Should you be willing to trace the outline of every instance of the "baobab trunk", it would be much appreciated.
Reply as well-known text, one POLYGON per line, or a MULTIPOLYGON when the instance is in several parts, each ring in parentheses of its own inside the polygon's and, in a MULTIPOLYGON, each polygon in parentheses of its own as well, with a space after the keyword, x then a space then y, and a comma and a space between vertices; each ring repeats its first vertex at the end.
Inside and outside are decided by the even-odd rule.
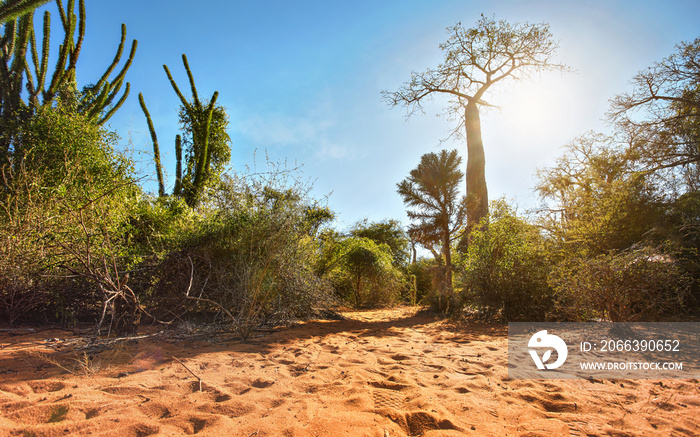
POLYGON ((469 232, 485 217, 488 215, 488 194, 485 176, 485 156, 481 133, 479 110, 476 101, 472 100, 465 106, 465 125, 467 144, 467 158, 466 185, 468 204, 468 218, 467 223, 469 232))

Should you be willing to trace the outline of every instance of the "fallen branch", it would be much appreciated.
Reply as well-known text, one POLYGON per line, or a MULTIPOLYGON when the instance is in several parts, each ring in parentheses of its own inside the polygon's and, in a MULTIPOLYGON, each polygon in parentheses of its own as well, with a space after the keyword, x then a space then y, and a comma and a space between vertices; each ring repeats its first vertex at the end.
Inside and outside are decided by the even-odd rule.
POLYGON ((190 373, 196 378, 197 378, 199 385, 199 391, 202 392, 202 379, 184 364, 181 360, 174 356, 171 357, 176 360, 178 362, 190 373))
POLYGON ((73 371, 60 364, 58 361, 40 353, 33 353, 29 356, 34 356, 39 359, 50 364, 54 365, 67 372, 73 375, 76 375, 76 372, 73 371))

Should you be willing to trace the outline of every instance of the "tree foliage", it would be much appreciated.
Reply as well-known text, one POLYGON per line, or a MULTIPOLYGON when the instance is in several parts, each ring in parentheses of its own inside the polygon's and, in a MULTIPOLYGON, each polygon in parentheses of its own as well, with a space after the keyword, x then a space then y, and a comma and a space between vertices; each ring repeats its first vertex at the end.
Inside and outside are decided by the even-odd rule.
POLYGON ((322 245, 317 265, 317 272, 330 281, 338 295, 347 302, 357 307, 392 305, 398 301, 400 292, 403 287, 403 275, 393 264, 392 252, 388 245, 366 237, 344 236, 333 230, 327 230, 321 236, 322 245))
POLYGON ((633 76, 631 90, 612 99, 608 116, 615 129, 611 136, 591 134, 580 137, 567 147, 554 166, 539 172, 538 193, 549 203, 542 223, 553 238, 560 261, 549 278, 555 291, 558 311, 569 319, 603 318, 614 321, 656 320, 661 318, 676 317, 688 308, 697 307, 697 285, 691 285, 698 277, 698 209, 697 205, 700 125, 699 64, 700 39, 690 43, 681 43, 674 54, 633 76))
POLYGON ((409 242, 408 238, 399 221, 391 219, 378 222, 368 223, 367 220, 357 223, 350 231, 350 235, 361 238, 368 238, 379 244, 386 244, 390 250, 392 255, 392 263, 395 267, 404 268, 408 265, 409 259, 409 253, 408 248, 409 242))
POLYGON ((459 283, 463 302, 467 304, 476 305, 484 315, 510 321, 525 320, 534 321, 543 320, 552 308, 551 293, 547 280, 554 260, 545 239, 537 227, 517 216, 515 212, 503 199, 492 202, 488 218, 488 226, 481 226, 474 231, 469 247, 462 260, 459 283))
POLYGON ((646 174, 638 170, 638 163, 629 155, 629 150, 609 136, 590 134, 578 138, 564 148, 565 152, 556 162, 555 166, 538 171, 539 182, 536 188, 542 199, 549 202, 543 220, 544 227, 564 252, 586 256, 592 256, 612 250, 625 249, 640 241, 661 222, 662 197, 657 187, 646 174))
POLYGON ((431 251, 440 262, 444 263, 443 284, 440 295, 446 298, 452 293, 452 242, 462 235, 467 216, 467 198, 460 195, 459 190, 464 174, 460 169, 461 159, 456 150, 449 151, 443 150, 438 154, 432 153, 424 154, 418 166, 410 172, 408 177, 398 184, 398 192, 402 197, 405 205, 410 208, 406 213, 412 222, 407 230, 410 237, 431 251))
POLYGON ((612 100, 608 116, 615 124, 621 134, 632 139, 632 148, 647 171, 655 171, 677 167, 697 175, 697 164, 700 159, 700 37, 689 43, 680 43, 672 55, 635 75, 632 80, 632 90, 617 96, 612 100))

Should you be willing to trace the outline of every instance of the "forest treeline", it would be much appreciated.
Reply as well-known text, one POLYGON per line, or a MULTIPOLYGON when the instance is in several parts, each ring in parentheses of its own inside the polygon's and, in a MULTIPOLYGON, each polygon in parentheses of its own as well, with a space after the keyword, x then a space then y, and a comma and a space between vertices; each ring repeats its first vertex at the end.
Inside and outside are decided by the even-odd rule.
POLYGON ((163 80, 168 80, 180 100, 179 123, 182 133, 175 138, 176 180, 172 190, 166 190, 157 132, 147 108, 148 94, 138 97, 151 136, 158 194, 146 193, 130 157, 120 151, 118 135, 104 126, 130 94, 126 76, 138 49, 135 39, 124 62, 125 26, 113 61, 94 83, 79 88, 75 72, 85 29, 85 0, 58 0, 59 28, 64 34, 55 65, 48 65, 52 17, 46 12, 40 27, 33 22, 37 3, 20 0, 0 3, 2 22, 0 66, 0 323, 12 325, 28 323, 94 323, 100 335, 133 333, 141 323, 218 322, 230 324, 245 339, 256 326, 330 314, 338 306, 371 307, 420 302, 446 313, 504 320, 647 320, 676 319, 697 311, 700 237, 699 153, 700 121, 700 40, 679 45, 676 52, 632 78, 632 91, 613 98, 609 116, 615 128, 611 135, 588 133, 568 144, 554 166, 540 170, 535 184, 544 203, 538 212, 523 217, 503 199, 492 201, 487 211, 478 204, 478 222, 472 218, 473 202, 458 189, 468 176, 461 170, 462 160, 456 150, 426 154, 397 189, 407 205, 411 224, 404 230, 398 220, 362 221, 343 231, 332 228, 334 214, 323 199, 315 199, 297 171, 271 164, 265 173, 244 174, 226 171, 232 148, 225 107, 217 105, 218 91, 207 100, 199 95, 191 67, 182 55, 190 90, 183 92, 165 65, 163 80), (417 245, 433 253, 432 258, 415 258, 417 245))

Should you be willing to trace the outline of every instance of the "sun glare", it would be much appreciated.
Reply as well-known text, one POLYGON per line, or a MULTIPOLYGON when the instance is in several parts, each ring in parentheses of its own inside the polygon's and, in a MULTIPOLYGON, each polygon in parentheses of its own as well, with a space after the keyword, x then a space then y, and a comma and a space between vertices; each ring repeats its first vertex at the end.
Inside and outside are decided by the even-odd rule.
POLYGON ((505 122, 515 130, 524 134, 529 134, 541 132, 545 129, 557 129, 556 121, 561 115, 557 113, 559 102, 555 90, 551 87, 538 83, 519 83, 507 94, 503 96, 500 102, 502 116, 505 122))

